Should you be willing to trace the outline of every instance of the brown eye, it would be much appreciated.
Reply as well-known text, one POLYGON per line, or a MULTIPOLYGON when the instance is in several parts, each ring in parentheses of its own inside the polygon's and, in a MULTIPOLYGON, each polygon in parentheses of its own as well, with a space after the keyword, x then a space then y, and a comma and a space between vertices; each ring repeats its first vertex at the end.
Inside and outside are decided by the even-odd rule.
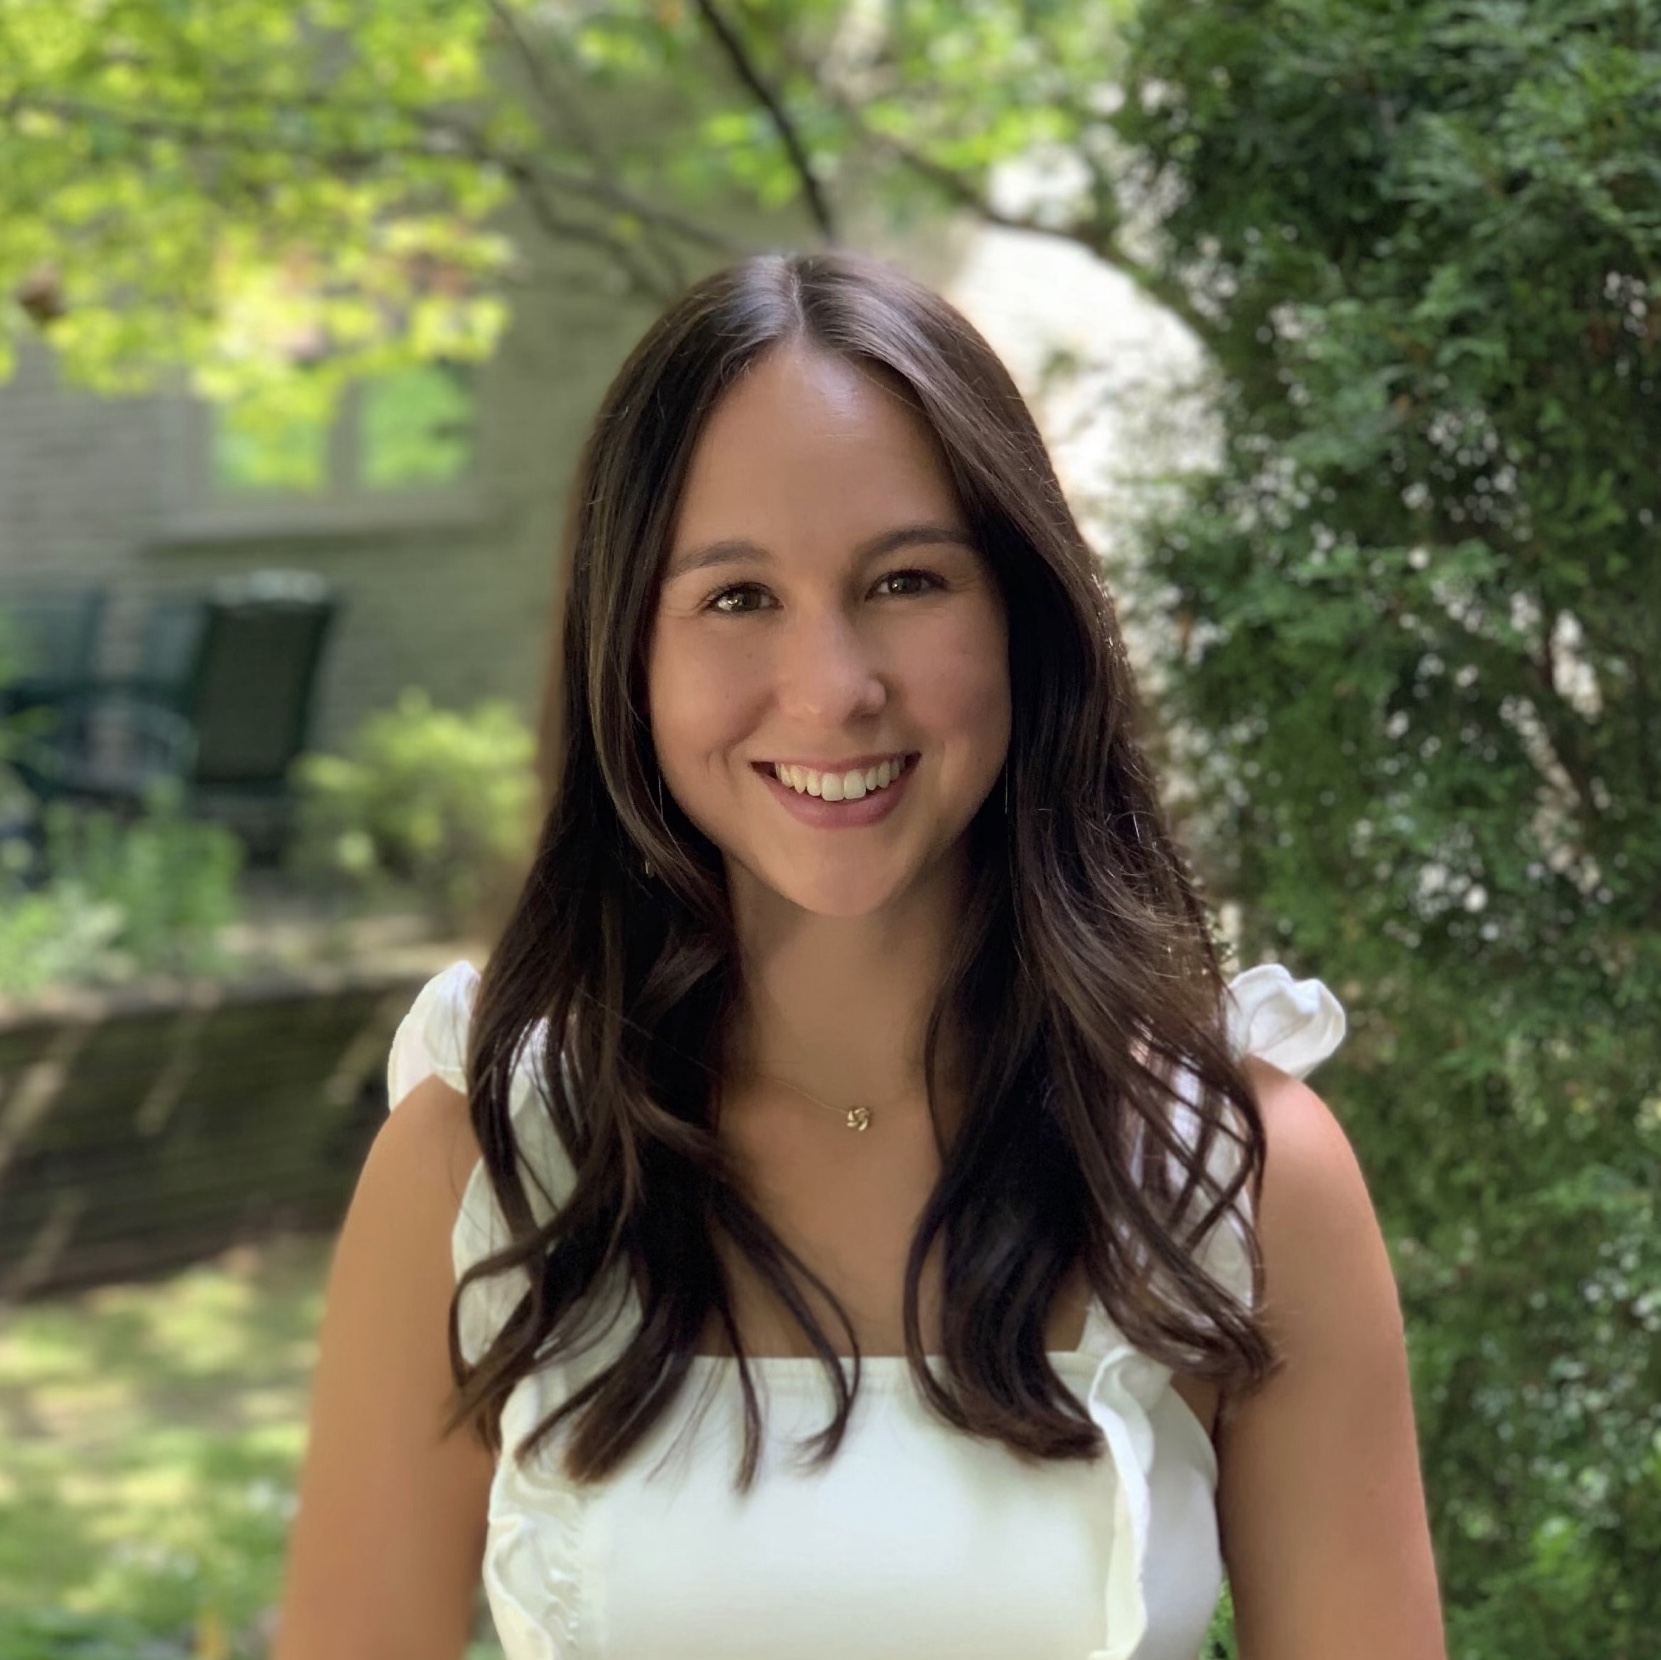
POLYGON ((760 608, 759 601, 768 598, 766 590, 757 584, 747 583, 734 585, 720 590, 709 599, 704 608, 721 615, 741 615, 760 608))
POLYGON ((908 597, 943 586, 938 576, 915 568, 888 573, 875 584, 878 590, 888 590, 891 597, 908 597))

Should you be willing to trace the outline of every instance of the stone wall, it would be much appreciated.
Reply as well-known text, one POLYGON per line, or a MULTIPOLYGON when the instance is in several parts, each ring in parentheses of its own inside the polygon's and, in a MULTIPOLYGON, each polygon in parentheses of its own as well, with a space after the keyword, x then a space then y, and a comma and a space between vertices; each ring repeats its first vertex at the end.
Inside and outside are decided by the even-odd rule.
POLYGON ((36 1007, 0 1011, 0 1302, 107 1281, 145 1277, 278 1230, 332 1230, 343 1216, 365 1156, 386 1109, 385 1067, 392 1034, 426 975, 405 967, 395 971, 321 970, 241 985, 162 986, 118 994, 71 993, 36 1007))

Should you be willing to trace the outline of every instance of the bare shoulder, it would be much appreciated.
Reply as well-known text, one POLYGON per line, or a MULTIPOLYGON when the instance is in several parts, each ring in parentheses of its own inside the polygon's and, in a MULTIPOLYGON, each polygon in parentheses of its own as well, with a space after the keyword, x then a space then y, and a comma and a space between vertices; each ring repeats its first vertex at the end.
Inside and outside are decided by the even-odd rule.
POLYGON ((1390 1261, 1361 1165, 1337 1115, 1313 1089, 1263 1062, 1248 1063, 1265 1130, 1266 1163, 1256 1225, 1266 1273, 1261 1315, 1281 1358, 1278 1370, 1255 1392, 1231 1402, 1219 1425, 1219 1518, 1234 1597, 1241 1660, 1311 1660, 1341 1652, 1357 1660, 1444 1660, 1438 1594, 1420 1473, 1402 1314, 1390 1261))
POLYGON ((1272 1401, 1276 1388, 1314 1387, 1319 1367, 1362 1369, 1377 1365, 1393 1372, 1406 1343, 1392 1268, 1368 1186, 1351 1142, 1332 1108, 1307 1084, 1255 1058, 1248 1063, 1265 1131, 1266 1159, 1256 1227, 1266 1269, 1262 1313, 1292 1378, 1285 1385, 1273 1380, 1261 1393, 1272 1401))
POLYGON ((448 1210, 452 1222, 473 1170, 481 1158, 466 1096, 434 1076, 421 1082, 396 1104, 377 1132, 359 1186, 386 1186, 395 1204, 400 1198, 448 1210))
POLYGON ((471 1431, 446 1427, 456 1397, 448 1346, 449 1313, 455 1286, 450 1237, 478 1151, 464 1097, 438 1079, 428 1079, 399 1102, 371 1147, 339 1237, 328 1283, 297 1516, 291 1536, 275 1660, 460 1660, 470 1628, 493 1460, 471 1431))
MULTIPOLYGON (((1306 1083, 1253 1056, 1246 1061, 1264 1127, 1266 1150, 1262 1226, 1274 1228, 1278 1242, 1336 1230, 1376 1239, 1378 1233, 1372 1200, 1351 1142, 1332 1108, 1306 1083)), ((1281 1264, 1282 1275, 1298 1272, 1296 1260, 1281 1264)))

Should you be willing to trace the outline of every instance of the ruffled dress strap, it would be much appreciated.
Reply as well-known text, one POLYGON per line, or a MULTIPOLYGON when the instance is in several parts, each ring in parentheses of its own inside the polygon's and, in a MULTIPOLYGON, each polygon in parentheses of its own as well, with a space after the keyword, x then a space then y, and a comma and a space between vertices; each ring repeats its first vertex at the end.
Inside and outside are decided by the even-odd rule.
MULTIPOLYGON (((1116 1477, 1114 1533, 1106 1590, 1106 1644, 1088 1660, 1130 1660, 1147 1632, 1146 1567, 1151 1515, 1155 1434, 1150 1413, 1171 1382, 1171 1369, 1134 1348, 1098 1303, 1092 1299, 1084 1337, 1085 1350, 1102 1354, 1084 1404, 1103 1436, 1116 1477)), ((1345 1032, 1345 1015, 1336 997, 1317 979, 1295 980, 1281 964, 1264 964, 1235 977, 1229 987, 1229 1034, 1237 1055, 1255 1055, 1300 1078, 1337 1049, 1345 1032)), ((1219 1224, 1199 1253, 1206 1271, 1246 1303, 1252 1282, 1249 1253, 1236 1229, 1219 1224)), ((1211 1168, 1229 1172, 1238 1151, 1231 1140, 1218 1137, 1211 1168)), ((1198 1125, 1190 1108, 1189 1122, 1198 1125)))
POLYGON ((1238 1054, 1255 1056, 1300 1079, 1337 1050, 1346 1034, 1346 1016, 1336 996, 1318 979, 1295 980, 1283 965, 1269 962, 1245 971, 1229 982, 1229 1028, 1232 1045, 1238 1054))
POLYGON ((388 1061, 388 1104, 392 1109, 426 1078, 437 1076, 450 1087, 465 1092, 466 1049, 471 1010, 481 976, 471 963, 459 959, 426 982, 395 1032, 388 1061))
MULTIPOLYGON (((435 1075, 457 1091, 466 1091, 466 1061, 470 1021, 480 982, 479 972, 467 961, 457 961, 433 977, 423 987, 394 1035, 388 1062, 388 1099, 393 1109, 415 1086, 435 1075)), ((523 1047, 510 1082, 510 1115, 518 1154, 533 1212, 542 1220, 570 1190, 571 1169, 546 1114, 536 1110, 535 1043, 523 1047)), ((451 1237, 452 1260, 458 1281, 475 1263, 507 1246, 511 1236, 481 1158, 474 1166, 464 1191, 451 1237)), ((458 1315, 460 1348, 468 1363, 477 1363, 530 1284, 521 1269, 475 1279, 463 1290, 458 1315)))

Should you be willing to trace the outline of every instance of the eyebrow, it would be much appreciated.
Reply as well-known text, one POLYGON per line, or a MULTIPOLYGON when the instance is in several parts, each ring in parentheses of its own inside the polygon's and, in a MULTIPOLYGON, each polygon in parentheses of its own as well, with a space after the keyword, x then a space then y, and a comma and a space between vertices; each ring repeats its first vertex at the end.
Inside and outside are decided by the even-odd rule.
MULTIPOLYGON (((773 555, 762 545, 743 538, 726 538, 674 556, 665 573, 665 581, 720 566, 745 562, 772 563, 773 555)), ((908 547, 928 545, 955 544, 977 552, 976 542, 968 532, 939 524, 912 524, 885 531, 860 544, 856 550, 856 558, 862 562, 908 547)))

